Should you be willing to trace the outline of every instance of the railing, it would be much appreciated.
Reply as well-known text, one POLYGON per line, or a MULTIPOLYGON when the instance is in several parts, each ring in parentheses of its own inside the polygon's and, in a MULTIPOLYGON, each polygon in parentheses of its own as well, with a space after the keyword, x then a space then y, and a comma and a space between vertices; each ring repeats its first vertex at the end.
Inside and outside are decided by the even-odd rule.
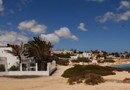
POLYGON ((48 75, 52 74, 52 71, 53 73, 56 69, 56 63, 57 62, 53 61, 47 64, 47 71, 36 71, 38 70, 34 71, 10 71, 4 72, 0 72, 0 76, 7 75, 9 76, 14 75, 18 75, 16 76, 21 75, 35 75, 46 76, 50 76, 48 75))

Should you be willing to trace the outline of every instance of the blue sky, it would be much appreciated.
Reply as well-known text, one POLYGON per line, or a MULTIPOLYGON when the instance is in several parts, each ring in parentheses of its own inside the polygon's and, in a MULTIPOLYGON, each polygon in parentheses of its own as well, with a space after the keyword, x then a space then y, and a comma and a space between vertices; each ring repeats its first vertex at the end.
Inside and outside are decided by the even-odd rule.
POLYGON ((130 34, 130 0, 0 0, 0 45, 5 45, 8 43, 12 43, 12 44, 16 43, 19 44, 22 40, 22 42, 26 42, 31 39, 35 36, 40 36, 43 40, 50 41, 54 44, 54 49, 69 49, 73 48, 79 50, 92 50, 99 49, 97 50, 116 51, 120 51, 118 52, 126 51, 130 51, 130 40, 129 42, 130 34))

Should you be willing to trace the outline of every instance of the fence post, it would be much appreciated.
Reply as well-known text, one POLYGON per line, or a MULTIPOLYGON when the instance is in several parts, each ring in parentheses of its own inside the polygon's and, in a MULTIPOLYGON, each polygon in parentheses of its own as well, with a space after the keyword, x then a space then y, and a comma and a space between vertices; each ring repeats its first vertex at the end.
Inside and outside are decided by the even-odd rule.
POLYGON ((35 71, 38 71, 38 65, 39 64, 35 63, 35 71))
POLYGON ((22 71, 22 63, 20 63, 20 71, 22 71))
POLYGON ((52 63, 53 64, 53 68, 57 68, 56 65, 56 61, 54 59, 52 63))
POLYGON ((50 76, 50 63, 47 63, 47 71, 50 76))
POLYGON ((7 63, 3 66, 5 66, 5 71, 8 72, 8 67, 7 63))

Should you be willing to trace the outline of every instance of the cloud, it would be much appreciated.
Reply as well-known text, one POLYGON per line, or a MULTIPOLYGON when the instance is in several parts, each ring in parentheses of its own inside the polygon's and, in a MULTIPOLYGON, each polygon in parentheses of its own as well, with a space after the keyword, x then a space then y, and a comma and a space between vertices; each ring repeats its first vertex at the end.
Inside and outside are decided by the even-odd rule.
POLYGON ((55 34, 59 36, 60 37, 66 37, 66 38, 70 36, 71 36, 71 32, 70 32, 69 28, 65 27, 64 27, 60 28, 60 29, 55 31, 55 34))
POLYGON ((85 1, 97 2, 101 3, 105 1, 106 0, 87 0, 85 1))
POLYGON ((3 0, 0 0, 0 13, 4 11, 3 0))
POLYGON ((120 5, 118 9, 118 10, 123 9, 129 9, 130 7, 130 2, 128 1, 122 1, 121 0, 120 5))
POLYGON ((57 30, 54 32, 57 36, 67 38, 74 40, 78 40, 78 39, 75 35, 71 34, 70 30, 68 29, 70 28, 64 27, 60 28, 59 30, 57 30))
POLYGON ((70 38, 75 41, 76 41, 80 40, 74 35, 73 34, 70 38))
POLYGON ((117 22, 124 21, 128 21, 130 18, 130 2, 125 0, 124 0, 120 2, 120 6, 116 9, 118 11, 112 12, 110 11, 105 13, 105 14, 101 16, 97 16, 96 19, 98 22, 103 23, 104 23, 111 20, 112 21, 117 22))
POLYGON ((57 43, 61 40, 60 39, 57 35, 52 33, 53 34, 41 34, 40 37, 44 40, 48 41, 52 43, 57 43))
POLYGON ((85 28, 85 24, 84 23, 80 23, 78 27, 78 29, 82 30, 83 31, 87 31, 87 28, 85 28))
POLYGON ((45 33, 47 27, 43 24, 39 24, 34 20, 27 20, 29 21, 25 21, 21 22, 18 26, 18 29, 23 30, 27 30, 35 34, 45 33))
POLYGON ((0 46, 4 46, 8 44, 9 43, 14 44, 18 44, 22 42, 26 43, 27 42, 29 38, 28 37, 16 32, 12 31, 9 32, 5 31, 3 32, 2 30, 0 33, 0 46))
POLYGON ((116 15, 112 12, 107 12, 102 16, 100 16, 96 17, 97 21, 101 23, 104 23, 109 20, 113 20, 113 19, 115 16, 116 15))
POLYGON ((40 37, 44 40, 48 41, 52 43, 58 43, 59 42, 61 38, 65 38, 70 39, 75 41, 79 40, 78 39, 75 35, 71 34, 70 30, 68 29, 70 28, 64 27, 60 28, 59 30, 55 30, 53 33, 47 34, 41 34, 40 37))
POLYGON ((116 21, 120 22, 118 21, 125 21, 129 20, 130 16, 130 11, 127 11, 122 14, 118 14, 116 20, 116 21))
POLYGON ((44 33, 45 32, 47 27, 44 25, 37 25, 33 26, 30 30, 32 30, 30 31, 36 34, 40 33, 44 33))
POLYGON ((130 11, 127 11, 122 13, 118 13, 108 12, 103 15, 104 16, 99 16, 97 17, 97 21, 101 22, 99 23, 104 23, 108 21, 109 20, 116 21, 114 22, 126 21, 130 19, 130 11))

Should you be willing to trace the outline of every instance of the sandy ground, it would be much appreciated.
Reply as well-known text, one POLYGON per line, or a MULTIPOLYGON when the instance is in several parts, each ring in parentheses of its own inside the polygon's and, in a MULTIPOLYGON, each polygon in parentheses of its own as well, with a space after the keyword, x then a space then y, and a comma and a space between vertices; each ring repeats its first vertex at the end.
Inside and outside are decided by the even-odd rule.
POLYGON ((117 82, 118 80, 122 80, 127 77, 128 78, 130 78, 130 73, 126 72, 117 72, 117 74, 115 75, 105 76, 104 78, 108 80, 110 80, 106 82, 98 85, 92 86, 83 84, 69 85, 65 82, 67 82, 67 79, 60 77, 62 73, 63 73, 65 69, 70 68, 67 66, 68 67, 64 66, 58 66, 58 71, 57 69, 56 73, 49 77, 41 77, 24 79, 20 79, 8 78, 0 77, 0 90, 130 90, 130 84, 126 84, 117 82))

